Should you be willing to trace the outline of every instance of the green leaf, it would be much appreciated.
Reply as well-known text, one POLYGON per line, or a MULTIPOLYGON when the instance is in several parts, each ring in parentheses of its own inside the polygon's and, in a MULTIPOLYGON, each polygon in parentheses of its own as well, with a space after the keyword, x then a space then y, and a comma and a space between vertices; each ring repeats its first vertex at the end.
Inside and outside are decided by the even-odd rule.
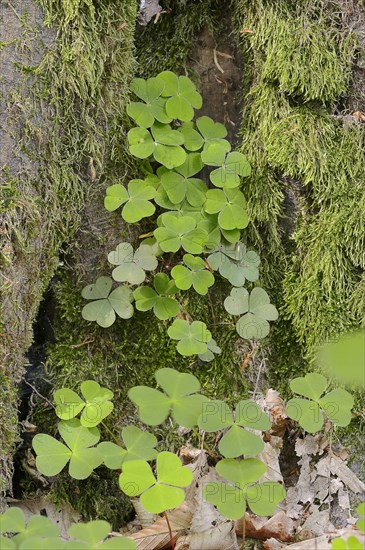
POLYGON ((34 438, 32 444, 37 456, 36 461, 37 469, 46 476, 53 476, 59 473, 70 460, 69 474, 76 479, 86 479, 92 472, 97 467, 102 463, 102 456, 96 448, 89 448, 99 442, 100 434, 98 428, 87 428, 81 425, 80 421, 75 418, 69 421, 61 421, 58 425, 59 432, 68 447, 59 441, 45 434, 37 434, 34 438))
POLYGON ((169 199, 174 205, 180 203, 186 198, 192 206, 200 206, 205 202, 205 198, 207 187, 205 183, 200 179, 190 177, 196 174, 202 169, 203 165, 200 158, 200 154, 194 153, 190 153, 187 157, 184 163, 174 170, 163 173, 161 177, 161 184, 166 192, 169 199))
POLYGON ((9 507, 0 517, 0 533, 17 533, 25 531, 26 526, 24 514, 22 510, 18 508, 14 507, 9 507))
POLYGON ((233 288, 230 294, 224 301, 224 306, 227 312, 232 315, 240 315, 248 312, 249 308, 249 292, 244 288, 233 288))
MULTIPOLYGON (((210 180, 216 187, 233 188, 240 186, 240 177, 245 177, 250 175, 250 166, 246 158, 243 154, 236 152, 228 154, 226 158, 225 158, 221 167, 215 170, 210 173, 210 180)), ((202 153, 202 159, 204 162, 204 158, 202 153)))
POLYGON ((178 217, 171 214, 167 214, 163 216, 163 226, 158 228, 154 231, 154 235, 160 246, 164 252, 177 252, 182 246, 186 252, 190 252, 192 254, 199 254, 203 251, 203 247, 206 241, 208 236, 207 232, 196 227, 196 222, 193 217, 189 216, 183 217, 178 217))
POLYGON ((211 140, 215 140, 225 138, 227 135, 227 131, 224 125, 220 123, 214 122, 210 117, 206 116, 202 116, 197 119, 196 124, 200 132, 203 136, 206 141, 211 140))
POLYGON ((177 319, 173 323, 168 330, 168 335, 175 340, 179 340, 177 347, 178 352, 182 355, 190 356, 191 355, 204 353, 207 349, 207 343, 211 338, 211 333, 207 329, 205 323, 199 321, 195 321, 190 324, 187 320, 177 319))
POLYGON ((237 333, 243 338, 252 339, 258 339, 267 336, 270 329, 268 321, 277 319, 278 313, 276 309, 270 302, 269 295, 261 288, 255 287, 248 297, 246 289, 232 289, 229 297, 226 298, 224 305, 228 313, 235 315, 245 313, 245 315, 238 320, 236 326, 237 333))
POLYGON ((168 485, 180 487, 185 487, 189 486, 193 479, 192 471, 184 466, 183 465, 178 456, 169 452, 162 452, 158 454, 157 465, 157 478, 159 483, 164 483, 168 485))
POLYGON ((264 516, 272 516, 276 510, 277 506, 286 496, 286 492, 280 483, 276 482, 268 481, 263 483, 253 486, 247 488, 246 494, 247 502, 252 512, 257 515, 264 516))
POLYGON ((298 398, 293 398, 286 404, 286 412, 289 417, 290 418, 296 421, 309 433, 315 433, 322 429, 323 425, 323 416, 319 406, 315 401, 298 398))
POLYGON ((295 393, 306 397, 314 400, 318 400, 325 390, 328 384, 327 379, 322 375, 318 373, 309 373, 303 377, 299 377, 294 379, 290 382, 290 386, 291 390, 295 393))
POLYGON ((236 408, 235 421, 232 412, 225 402, 217 400, 207 403, 198 420, 198 424, 201 429, 208 432, 219 431, 228 427, 230 428, 223 436, 219 444, 219 449, 221 454, 227 457, 232 458, 240 456, 244 454, 257 454, 263 450, 264 446, 261 438, 254 434, 243 429, 246 427, 264 431, 270 429, 271 423, 268 417, 254 402, 247 400, 240 401, 236 408))
POLYGON ((115 184, 108 187, 106 191, 106 196, 104 200, 104 204, 105 208, 109 211, 114 211, 126 202, 127 202, 129 197, 128 192, 125 187, 120 184, 115 184))
POLYGON ((228 245, 223 244, 218 246, 207 259, 210 266, 215 270, 219 270, 219 273, 228 280, 233 286, 240 287, 244 285, 246 279, 252 282, 256 281, 259 276, 258 267, 260 263, 260 259, 257 253, 252 250, 248 250, 243 243, 239 242, 234 244, 228 245))
POLYGON ((245 460, 224 459, 219 461, 216 465, 217 473, 225 479, 236 485, 242 489, 246 489, 251 484, 256 482, 264 475, 267 470, 266 464, 255 458, 243 459, 245 460))
POLYGON ((145 102, 147 103, 151 103, 159 97, 160 97, 163 91, 164 86, 160 79, 156 78, 150 78, 146 80, 140 78, 136 78, 132 80, 131 85, 131 89, 134 94, 145 102))
POLYGON ((231 146, 229 142, 223 139, 221 140, 216 140, 208 142, 204 148, 201 154, 201 158, 204 164, 211 166, 220 166, 224 165, 226 154, 231 150, 231 146))
POLYGON ((200 133, 196 131, 196 125, 192 122, 185 122, 179 129, 183 136, 184 140, 184 144, 185 148, 189 151, 197 151, 203 147, 204 141, 200 133))
POLYGON ((252 455, 258 455, 264 448, 264 444, 260 437, 239 427, 241 426, 236 425, 230 428, 223 436, 219 443, 218 447, 222 456, 229 458, 234 458, 245 454, 252 455))
POLYGON ((219 212, 218 221, 221 228, 226 230, 241 229, 245 228, 248 224, 249 220, 246 208, 246 201, 243 193, 235 189, 226 189, 223 191, 216 189, 207 190, 206 196, 207 198, 205 206, 206 213, 214 214, 219 212))
POLYGON ((157 479, 154 477, 151 469, 147 462, 139 461, 126 462, 123 466, 123 470, 118 481, 123 492, 130 496, 135 496, 142 493, 141 502, 142 506, 149 512, 157 514, 178 506, 184 501, 185 494, 181 487, 186 487, 192 482, 193 478, 192 472, 182 464, 179 458, 171 452, 160 452, 157 458, 157 479))
POLYGON ((211 339, 207 344, 207 351, 202 354, 198 354, 199 359, 204 362, 208 362, 212 361, 215 357, 215 354, 221 354, 222 351, 220 347, 219 347, 214 339, 211 339))
POLYGON ((82 311, 82 315, 85 320, 92 321, 96 321, 101 327, 106 328, 112 325, 116 318, 116 314, 125 319, 130 318, 133 314, 134 310, 131 304, 132 300, 132 293, 130 289, 124 287, 120 287, 114 290, 109 294, 112 284, 112 279, 109 277, 99 277, 95 284, 86 286, 82 291, 82 296, 87 299, 99 298, 84 306, 82 311))
POLYGON ((138 158, 145 159, 151 156, 155 149, 155 145, 152 137, 149 131, 143 128, 133 128, 128 132, 127 136, 129 144, 129 148, 132 155, 138 158))
POLYGON ((3 550, 16 550, 18 547, 14 541, 6 537, 0 536, 0 548, 3 550))
POLYGON ((121 243, 117 246, 116 250, 108 254, 108 259, 111 264, 119 266, 114 269, 112 275, 115 280, 121 282, 128 282, 134 285, 140 284, 144 281, 146 276, 145 271, 152 271, 157 268, 158 262, 151 246, 145 244, 141 244, 134 254, 133 249, 129 243, 121 243))
POLYGON ((351 410, 354 404, 354 399, 350 393, 343 389, 339 388, 333 390, 320 399, 319 400, 319 404, 322 409, 330 421, 335 424, 341 426, 347 426, 351 421, 352 415, 351 410))
POLYGON ((246 499, 252 511, 258 515, 273 515, 279 502, 285 498, 286 493, 282 486, 276 482, 266 482, 256 485, 252 485, 266 472, 266 466, 259 460, 253 458, 239 461, 231 459, 226 459, 222 460, 216 465, 216 469, 219 474, 230 482, 234 486, 218 483, 208 484, 204 492, 204 498, 213 504, 216 505, 221 514, 230 519, 238 519, 243 516, 246 506, 246 499))
POLYGON ((166 104, 166 111, 169 116, 184 121, 190 121, 194 115, 194 108, 200 109, 202 105, 202 98, 196 90, 195 86, 189 78, 185 76, 180 76, 180 77, 169 71, 164 71, 159 74, 157 78, 164 82, 165 86, 162 95, 165 97, 169 97, 166 104))
POLYGON ((356 513, 360 516, 364 516, 357 520, 356 526, 360 531, 365 532, 365 501, 359 504, 356 509, 356 513))
POLYGON ((154 279, 154 284, 155 290, 149 287, 140 287, 135 290, 133 294, 136 302, 136 308, 140 311, 147 311, 152 309, 157 318, 161 320, 166 320, 177 315, 179 313, 180 309, 178 302, 170 296, 178 291, 173 281, 170 280, 167 275, 163 273, 158 273, 154 279))
POLYGON ((178 507, 185 500, 185 493, 181 488, 157 484, 156 485, 141 495, 141 504, 147 511, 154 514, 158 514, 164 511, 178 507))
POLYGON ((81 523, 72 525, 69 529, 70 536, 77 540, 83 541, 88 543, 91 548, 96 544, 106 538, 111 530, 111 526, 108 522, 101 520, 97 520, 87 523, 83 524, 81 523))
POLYGON ((213 274, 207 270, 205 262, 201 258, 197 258, 189 254, 185 254, 183 258, 184 262, 187 266, 187 267, 179 265, 174 267, 171 272, 171 274, 175 281, 177 287, 183 290, 188 290, 191 286, 201 295, 207 294, 209 288, 214 284, 215 280, 213 274))
POLYGON ((237 520, 243 517, 246 510, 246 502, 244 493, 240 489, 224 483, 214 482, 212 483, 206 483, 203 489, 203 493, 204 499, 213 505, 216 506, 219 512, 222 516, 232 520, 237 520))
POLYGON ((113 409, 113 405, 110 400, 113 396, 112 392, 106 388, 102 388, 97 382, 91 381, 86 381, 81 384, 81 390, 86 402, 81 399, 75 392, 67 388, 63 388, 54 392, 54 398, 56 405, 56 413, 58 417, 64 420, 69 420, 73 418, 83 410, 81 418, 81 424, 87 427, 94 427, 110 414, 113 409))
POLYGON ((167 114, 165 108, 166 101, 164 98, 160 97, 162 84, 156 77, 145 81, 141 79, 135 79, 131 84, 132 89, 141 100, 142 98, 145 103, 137 102, 132 102, 127 105, 127 113, 138 125, 148 129, 156 120, 162 123, 169 123, 172 119, 167 114))
POLYGON ((194 427, 197 423, 197 419, 201 412, 202 408, 202 404, 209 400, 202 395, 195 393, 200 390, 200 384, 196 377, 190 374, 183 373, 179 373, 173 369, 167 368, 159 369, 155 374, 156 380, 166 393, 144 386, 136 386, 129 391, 128 395, 132 402, 136 404, 139 410, 139 415, 142 421, 150 425, 158 425, 165 421, 170 413, 175 421, 179 424, 186 427, 194 427))
POLYGON ((144 181, 136 179, 137 180, 131 180, 128 185, 128 198, 122 210, 122 215, 125 221, 129 223, 134 223, 139 221, 145 217, 148 217, 154 214, 155 210, 155 206, 149 200, 154 198, 156 192, 154 186, 146 185, 144 181))
MULTIPOLYGON (((29 538, 28 537, 15 547, 23 550, 48 550, 51 548, 57 550, 62 550, 67 548, 67 543, 55 537, 50 537, 34 536, 29 538)), ((4 548, 1 546, 2 550, 4 548)))
POLYGON ((63 388, 54 392, 54 400, 56 404, 56 414, 60 419, 69 420, 73 418, 79 414, 83 410, 85 403, 79 396, 76 392, 67 388, 63 388))

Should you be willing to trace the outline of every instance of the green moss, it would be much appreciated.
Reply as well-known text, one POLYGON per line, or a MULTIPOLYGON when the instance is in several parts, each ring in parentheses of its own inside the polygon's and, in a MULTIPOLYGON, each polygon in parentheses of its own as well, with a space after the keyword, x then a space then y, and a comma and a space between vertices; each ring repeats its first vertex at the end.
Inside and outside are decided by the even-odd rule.
MULTIPOLYGON (((96 190, 87 179, 85 171, 88 158, 93 157, 99 176, 106 169, 112 179, 132 163, 123 144, 126 131, 124 108, 135 63, 132 52, 137 3, 133 0, 122 5, 116 0, 103 0, 97 3, 90 0, 76 0, 72 2, 39 0, 39 13, 35 6, 30 18, 22 7, 19 17, 21 38, 5 45, 14 49, 20 80, 3 99, 7 106, 9 133, 13 132, 16 139, 14 158, 24 160, 17 173, 16 168, 7 172, 1 209, 7 209, 4 215, 5 245, 2 249, 2 266, 5 282, 2 287, 2 314, 9 339, 1 349, 1 357, 8 409, 2 416, 0 446, 8 468, 11 461, 11 452, 17 436, 16 423, 16 384, 21 377, 23 356, 32 342, 32 324, 44 292, 58 264, 58 256, 64 242, 68 242, 80 225, 81 213, 87 200, 91 200, 96 190), (44 21, 52 30, 41 29, 42 19, 41 7, 44 11, 44 21), (126 22, 122 32, 117 30, 119 22, 126 22), (22 60, 29 59, 22 53, 30 51, 31 63, 22 60)), ((7 475, 6 483, 12 476, 7 475)))

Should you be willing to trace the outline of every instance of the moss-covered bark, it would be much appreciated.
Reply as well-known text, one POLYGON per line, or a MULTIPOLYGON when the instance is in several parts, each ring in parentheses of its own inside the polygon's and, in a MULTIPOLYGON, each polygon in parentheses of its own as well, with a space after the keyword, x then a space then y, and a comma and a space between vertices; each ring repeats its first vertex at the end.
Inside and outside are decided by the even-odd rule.
POLYGON ((1 401, 0 447, 1 465, 0 491, 11 487, 12 455, 17 437, 17 385, 23 373, 24 355, 32 341, 32 324, 44 292, 59 263, 59 256, 63 243, 69 244, 80 223, 80 213, 87 202, 92 200, 94 184, 87 178, 86 165, 92 157, 98 173, 112 159, 116 165, 124 151, 115 145, 123 133, 124 106, 133 64, 132 41, 136 15, 136 4, 132 1, 123 6, 113 1, 98 2, 97 8, 92 2, 34 2, 30 1, 2 4, 2 30, 1 55, 3 74, 1 129, 2 133, 1 163, 2 175, 2 251, 1 383, 3 390, 1 401), (125 23, 122 32, 117 29, 121 22, 125 23))
MULTIPOLYGON (((312 360, 317 343, 362 323, 364 316, 364 300, 362 276, 365 265, 364 217, 365 213, 364 126, 349 114, 349 104, 353 111, 364 110, 365 104, 357 82, 364 63, 364 53, 345 6, 340 2, 327 3, 320 0, 257 2, 239 0, 236 4, 237 29, 241 29, 241 46, 250 66, 242 131, 242 150, 248 153, 253 165, 253 174, 247 189, 253 223, 249 238, 262 250, 264 257, 263 282, 271 291, 281 309, 282 319, 276 326, 270 339, 275 380, 286 379, 303 367, 301 356, 312 360), (356 102, 350 100, 356 84, 356 102), (355 67, 355 82, 350 81, 355 67)), ((354 3, 352 17, 361 18, 361 6, 354 3)))

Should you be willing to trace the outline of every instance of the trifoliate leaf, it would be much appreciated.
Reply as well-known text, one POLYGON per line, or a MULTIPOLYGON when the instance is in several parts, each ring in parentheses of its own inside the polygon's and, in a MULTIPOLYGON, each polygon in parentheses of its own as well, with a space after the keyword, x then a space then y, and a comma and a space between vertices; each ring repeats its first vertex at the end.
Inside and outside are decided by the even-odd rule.
POLYGON ((365 532, 365 501, 359 504, 356 509, 356 513, 360 516, 360 519, 357 520, 356 525, 356 526, 360 531, 365 532))
POLYGON ((165 273, 158 273, 154 279, 154 285, 155 289, 145 286, 137 288, 134 292, 133 295, 136 302, 136 309, 140 311, 147 311, 152 309, 157 318, 164 320, 174 317, 179 313, 180 309, 179 305, 175 298, 172 298, 171 295, 176 294, 178 290, 173 281, 171 281, 165 273))
POLYGON ((131 84, 132 91, 141 99, 146 103, 136 102, 132 102, 127 105, 127 113, 138 125, 148 129, 156 120, 162 123, 169 123, 172 119, 167 114, 165 108, 166 100, 160 96, 163 89, 163 84, 156 78, 151 78, 146 80, 140 79, 134 79, 131 84))
POLYGON ((88 427, 93 427, 99 424, 102 420, 108 416, 113 409, 113 405, 110 400, 112 399, 114 393, 106 388, 102 388, 97 382, 89 380, 81 383, 81 391, 86 401, 84 401, 73 391, 67 388, 63 388, 54 392, 54 398, 56 405, 56 415, 63 420, 69 420, 75 417, 79 412, 83 411, 80 420, 82 425, 88 427))
POLYGON ((165 393, 145 386, 136 386, 129 391, 128 396, 138 407, 140 417, 143 422, 149 425, 158 425, 165 421, 169 413, 177 423, 186 427, 194 427, 197 423, 197 419, 201 412, 202 404, 208 401, 207 398, 197 393, 200 389, 200 384, 197 378, 191 374, 181 373, 169 368, 165 368, 158 370, 155 374, 156 380, 165 393))
POLYGON ((263 450, 264 446, 262 439, 251 432, 244 429, 247 428, 263 431, 267 431, 270 427, 271 423, 268 417, 259 407, 256 403, 248 400, 241 401, 237 404, 236 409, 235 418, 231 410, 225 402, 217 400, 208 403, 200 416, 198 420, 198 425, 203 431, 212 432, 219 431, 229 427, 229 429, 223 436, 219 444, 219 450, 222 455, 231 458, 237 457, 246 454, 253 455, 257 454, 263 450))
POLYGON ((163 71, 157 76, 165 85, 162 95, 169 98, 166 103, 166 112, 171 118, 178 119, 182 121, 188 121, 192 120, 194 113, 193 108, 200 109, 202 105, 202 96, 196 91, 196 87, 188 77, 184 76, 179 77, 170 71, 163 71))
POLYGON ((142 283, 145 279, 145 271, 151 271, 157 268, 158 262, 152 247, 146 244, 141 244, 134 254, 132 246, 128 243, 120 243, 117 247, 115 251, 109 253, 108 257, 109 263, 119 266, 114 269, 112 275, 115 280, 121 282, 128 282, 131 284, 136 285, 142 283))
POLYGON ((270 329, 268 320, 276 320, 278 316, 277 310, 270 302, 269 296, 262 288, 256 287, 252 291, 248 297, 246 289, 232 289, 230 296, 226 298, 224 305, 225 309, 232 315, 246 314, 237 321, 236 328, 238 333, 242 338, 251 339, 260 339, 268 335, 270 329))
POLYGON ((291 381, 290 386, 293 392, 308 398, 309 399, 295 398, 291 399, 287 404, 286 409, 288 416, 294 420, 298 421, 303 428, 310 433, 314 433, 320 430, 324 424, 323 412, 330 421, 339 426, 347 426, 351 420, 351 412, 354 402, 352 395, 344 389, 338 388, 321 397, 328 384, 327 378, 318 373, 309 373, 304 377, 300 377, 291 381))
POLYGON ((76 479, 84 479, 88 477, 96 467, 100 465, 102 461, 102 457, 98 450, 92 446, 98 443, 100 436, 98 428, 87 428, 81 425, 80 421, 75 418, 69 421, 61 421, 58 426, 59 432, 67 446, 50 436, 45 434, 37 434, 34 438, 32 443, 34 449, 37 454, 36 462, 37 468, 41 473, 47 476, 53 476, 59 473, 70 460, 69 474, 76 479))
POLYGON ((207 343, 211 338, 211 334, 204 323, 199 321, 194 321, 190 324, 187 320, 177 319, 173 323, 168 330, 168 335, 175 340, 179 340, 177 347, 178 352, 182 355, 189 356, 191 355, 205 353, 207 350, 207 343))
POLYGON ((208 256, 207 260, 212 269, 216 270, 234 286, 239 287, 243 286, 246 279, 252 282, 256 281, 259 276, 258 267, 260 263, 260 259, 257 253, 252 250, 248 250, 242 242, 229 245, 221 244, 208 256))
POLYGON ((198 151, 204 145, 204 140, 201 135, 196 129, 195 123, 191 122, 184 122, 178 130, 183 134, 184 140, 184 144, 185 148, 189 151, 198 151))
MULTIPOLYGON (((210 181, 217 187, 223 187, 226 189, 239 187, 240 183, 240 177, 245 177, 249 176, 251 171, 249 162, 243 154, 236 152, 232 152, 227 155, 221 167, 214 170, 210 173, 210 181)), ((203 155, 202 158, 204 162, 203 155)))
POLYGON ((155 212, 155 206, 149 201, 154 198, 156 192, 154 187, 150 185, 146 185, 145 181, 136 179, 137 180, 131 180, 128 185, 128 191, 122 186, 119 183, 107 188, 105 202, 106 210, 113 211, 124 204, 122 211, 122 217, 129 223, 134 223, 140 221, 142 218, 150 216, 155 212))
POLYGON ((175 281, 177 287, 183 290, 188 290, 192 285, 198 294, 203 295, 207 294, 209 288, 214 284, 215 280, 213 275, 207 268, 206 264, 203 259, 195 257, 189 254, 185 254, 183 258, 184 262, 187 267, 179 265, 174 267, 171 272, 171 274, 175 281))
POLYGON ((97 322, 99 326, 106 328, 112 325, 116 318, 116 314, 123 319, 128 319, 133 316, 134 310, 132 304, 133 296, 131 290, 125 287, 119 287, 110 292, 112 285, 112 279, 109 277, 99 277, 95 284, 87 285, 82 291, 82 295, 85 299, 94 300, 82 308, 82 315, 85 320, 97 322))
POLYGON ((127 134, 131 154, 139 158, 146 159, 152 155, 156 161, 170 169, 180 165, 186 160, 186 154, 184 150, 181 146, 183 142, 183 136, 180 132, 173 130, 166 124, 162 124, 155 122, 151 129, 152 134, 147 130, 143 128, 132 128, 127 134))
POLYGON ((218 222, 220 227, 225 230, 242 229, 248 225, 249 221, 246 206, 246 201, 242 192, 236 189, 226 189, 224 190, 212 189, 207 191, 205 209, 210 214, 214 214, 219 213, 218 218, 218 222))
POLYGON ((159 227, 154 231, 154 235, 160 246, 164 252, 176 252, 182 247, 187 252, 194 254, 200 254, 203 250, 204 245, 208 235, 205 230, 196 227, 197 224, 193 217, 189 216, 183 217, 178 217, 170 213, 163 216, 163 226, 159 227))
POLYGON ((136 544, 133 540, 126 537, 112 537, 103 542, 112 530, 111 526, 108 522, 101 520, 96 520, 86 523, 81 523, 72 525, 69 530, 69 534, 75 541, 70 542, 70 547, 75 548, 84 548, 88 550, 136 550, 136 544))
POLYGON ((157 456, 157 481, 151 469, 147 462, 139 461, 135 461, 127 462, 123 465, 123 469, 119 479, 120 488, 129 496, 134 496, 142 494, 141 499, 141 504, 147 511, 157 514, 178 506, 184 501, 185 494, 181 487, 187 487, 193 481, 193 473, 185 466, 183 466, 180 460, 175 454, 164 451, 157 456))

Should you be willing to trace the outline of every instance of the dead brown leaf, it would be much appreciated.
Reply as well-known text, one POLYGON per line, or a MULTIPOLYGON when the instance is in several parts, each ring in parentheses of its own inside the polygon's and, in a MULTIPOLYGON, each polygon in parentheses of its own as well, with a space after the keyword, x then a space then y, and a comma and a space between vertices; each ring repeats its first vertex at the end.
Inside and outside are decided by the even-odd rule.
MULTIPOLYGON (((263 540, 274 538, 284 542, 287 542, 292 540, 294 533, 294 522, 288 517, 284 511, 280 511, 270 518, 265 517, 253 516, 247 513, 245 515, 245 532, 247 537, 263 540)), ((235 521, 235 528, 238 535, 242 536, 243 532, 243 522, 242 519, 235 521)))

